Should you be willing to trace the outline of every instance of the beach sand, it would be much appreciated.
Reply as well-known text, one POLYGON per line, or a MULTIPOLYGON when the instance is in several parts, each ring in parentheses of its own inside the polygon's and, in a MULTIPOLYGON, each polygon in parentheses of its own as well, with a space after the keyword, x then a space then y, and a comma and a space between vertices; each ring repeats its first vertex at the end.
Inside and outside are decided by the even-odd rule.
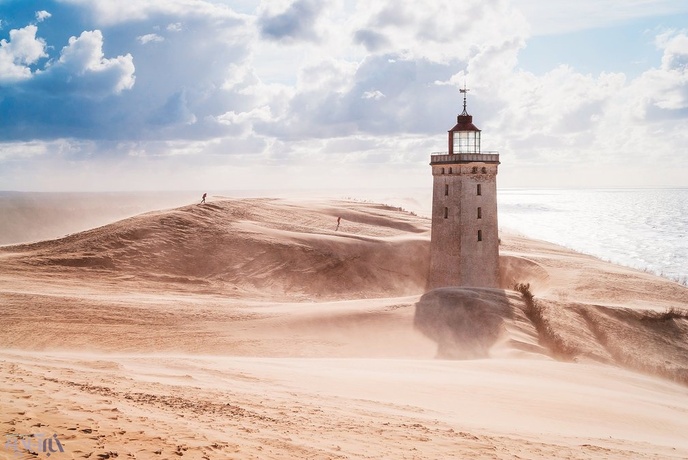
POLYGON ((525 237, 502 233, 500 249, 502 289, 451 288, 425 292, 429 252, 429 221, 400 209, 372 203, 334 200, 234 199, 214 197, 206 204, 151 212, 55 240, 0 247, 0 379, 0 423, 4 435, 0 458, 48 458, 39 435, 59 440, 64 452, 53 451, 50 458, 423 459, 688 458, 688 288, 671 281, 525 237), (535 300, 531 305, 514 288, 516 283, 528 283, 535 300))

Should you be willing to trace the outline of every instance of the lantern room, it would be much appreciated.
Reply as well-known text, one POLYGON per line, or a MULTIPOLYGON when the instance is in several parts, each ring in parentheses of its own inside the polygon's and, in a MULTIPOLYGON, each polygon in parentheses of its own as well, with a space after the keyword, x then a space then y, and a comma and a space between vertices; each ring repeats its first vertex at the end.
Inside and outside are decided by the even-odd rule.
POLYGON ((448 150, 450 155, 455 154, 481 154, 480 142, 481 130, 476 127, 472 121, 472 116, 468 114, 466 104, 466 94, 469 90, 464 88, 459 91, 464 94, 463 108, 463 112, 457 116, 457 123, 448 133, 448 150))

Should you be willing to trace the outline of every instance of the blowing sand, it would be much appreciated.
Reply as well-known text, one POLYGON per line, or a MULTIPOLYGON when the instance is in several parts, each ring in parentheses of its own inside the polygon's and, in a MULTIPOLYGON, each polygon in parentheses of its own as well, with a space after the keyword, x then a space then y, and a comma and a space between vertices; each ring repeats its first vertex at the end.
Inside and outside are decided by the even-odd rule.
POLYGON ((365 458, 369 459, 460 458, 688 458, 688 289, 676 283, 541 242, 506 234, 501 236, 502 289, 442 289, 424 293, 429 253, 429 220, 390 207, 361 202, 215 199, 206 204, 147 213, 60 239, 0 248, 0 377, 0 422, 4 435, 0 458, 116 458, 365 458), (536 302, 529 304, 513 288, 516 283, 529 283, 536 302), (46 452, 41 439, 55 435, 65 452, 46 452))

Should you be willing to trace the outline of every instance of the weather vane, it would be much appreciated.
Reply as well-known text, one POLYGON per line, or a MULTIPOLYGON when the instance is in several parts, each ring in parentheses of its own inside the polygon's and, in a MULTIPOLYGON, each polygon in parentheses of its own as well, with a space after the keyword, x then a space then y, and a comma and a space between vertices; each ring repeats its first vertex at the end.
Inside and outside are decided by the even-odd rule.
POLYGON ((464 87, 459 90, 463 95, 463 110, 462 115, 468 115, 467 110, 467 94, 470 90, 466 88, 466 84, 464 80, 464 87))

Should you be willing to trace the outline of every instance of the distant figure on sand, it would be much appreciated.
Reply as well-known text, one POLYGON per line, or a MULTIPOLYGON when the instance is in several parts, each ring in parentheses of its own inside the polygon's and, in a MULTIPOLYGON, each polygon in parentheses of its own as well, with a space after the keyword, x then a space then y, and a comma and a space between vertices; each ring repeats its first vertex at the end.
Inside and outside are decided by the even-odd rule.
POLYGON ((338 217, 337 220, 337 225, 335 231, 338 231, 339 227, 340 227, 341 217, 338 217))
POLYGON ((202 199, 200 203, 198 204, 202 204, 206 203, 206 199, 207 193, 205 193, 202 195, 202 199))

